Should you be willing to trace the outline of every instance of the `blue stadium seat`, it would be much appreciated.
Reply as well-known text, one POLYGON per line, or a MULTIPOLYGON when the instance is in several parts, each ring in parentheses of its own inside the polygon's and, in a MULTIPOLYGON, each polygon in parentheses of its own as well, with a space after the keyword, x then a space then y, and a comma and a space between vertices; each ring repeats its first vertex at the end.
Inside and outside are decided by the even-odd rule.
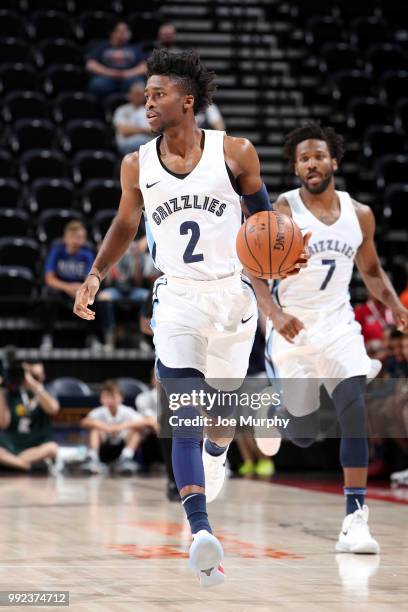
POLYGON ((92 393, 90 387, 85 383, 79 379, 72 377, 60 377, 48 382, 46 386, 47 390, 54 396, 59 398, 64 397, 89 397, 92 393))

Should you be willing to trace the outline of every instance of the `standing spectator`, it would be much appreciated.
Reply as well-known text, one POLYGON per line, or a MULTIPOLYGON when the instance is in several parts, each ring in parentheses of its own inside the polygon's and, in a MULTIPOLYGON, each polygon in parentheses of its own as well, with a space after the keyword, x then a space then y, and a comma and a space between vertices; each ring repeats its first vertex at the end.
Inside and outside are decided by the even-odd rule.
POLYGON ((58 452, 58 445, 52 440, 51 423, 51 416, 57 414, 60 407, 58 401, 48 393, 42 384, 45 378, 43 365, 39 363, 24 364, 12 363, 5 371, 5 390, 0 389, 0 428, 4 431, 0 432, 0 463, 5 466, 24 471, 29 471, 34 465, 47 460, 55 459, 58 452))
POLYGON ((131 475, 137 472, 137 468, 134 459, 135 452, 141 443, 143 434, 147 428, 157 430, 155 417, 142 415, 130 407, 123 405, 123 396, 117 382, 113 380, 106 380, 102 387, 100 398, 101 406, 92 410, 88 414, 81 422, 81 426, 89 430, 89 442, 88 459, 82 466, 82 471, 91 474, 99 474, 105 471, 103 463, 109 463, 117 461, 115 468, 116 472, 123 475, 131 475))
POLYGON ((225 130, 225 123, 221 113, 218 107, 213 103, 208 106, 206 110, 201 112, 196 115, 196 120, 198 127, 205 129, 225 130))
POLYGON ((86 67, 91 76, 88 89, 92 93, 100 97, 116 92, 127 92, 133 83, 139 81, 143 82, 146 71, 145 55, 142 47, 131 43, 131 32, 127 24, 123 22, 117 22, 110 33, 108 41, 101 43, 90 51, 86 57, 86 67))
POLYGON ((137 151, 141 145, 152 139, 152 133, 147 120, 144 104, 144 84, 140 83, 134 83, 131 87, 128 93, 129 103, 118 107, 115 112, 113 118, 113 122, 116 133, 116 139, 118 150, 124 155, 130 152, 137 151))
POLYGON ((71 305, 75 297, 76 292, 87 275, 91 268, 94 256, 93 251, 86 245, 87 235, 84 225, 79 221, 71 221, 64 228, 63 240, 53 245, 48 253, 45 264, 45 285, 44 294, 47 299, 44 311, 45 319, 44 323, 49 332, 43 339, 42 348, 52 348, 52 333, 59 305, 71 309, 71 305))

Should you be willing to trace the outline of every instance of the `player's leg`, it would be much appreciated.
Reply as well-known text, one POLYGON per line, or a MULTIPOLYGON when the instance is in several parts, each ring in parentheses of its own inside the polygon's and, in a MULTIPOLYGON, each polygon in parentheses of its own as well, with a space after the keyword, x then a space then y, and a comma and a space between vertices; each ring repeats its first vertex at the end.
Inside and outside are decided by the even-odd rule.
POLYGON ((346 514, 336 547, 338 552, 365 553, 379 553, 379 546, 376 540, 371 536, 368 526, 368 509, 365 504, 368 464, 368 447, 365 402, 366 376, 355 376, 342 381, 337 385, 332 394, 332 398, 341 430, 340 459, 344 474, 344 489, 346 500, 346 514))
POLYGON ((23 451, 19 454, 19 458, 24 462, 29 464, 31 466, 32 464, 45 459, 54 459, 57 455, 58 451, 58 447, 57 443, 50 441, 51 442, 46 442, 37 446, 29 448, 23 451))
POLYGON ((18 455, 13 454, 13 453, 4 447, 0 447, 0 464, 4 465, 4 466, 22 470, 26 471, 30 468, 30 464, 26 461, 25 461, 18 455))
MULTIPOLYGON (((219 568, 223 555, 222 547, 219 541, 213 536, 207 513, 204 470, 201 453, 201 444, 204 427, 200 424, 194 425, 189 423, 201 415, 196 406, 192 405, 180 405, 172 416, 172 461, 174 476, 184 510, 190 525, 193 541, 189 553, 189 564, 191 569, 198 574, 201 585, 210 582, 214 584, 223 580, 223 571, 219 568)), ((169 399, 182 394, 189 394, 192 398, 192 392, 201 390, 204 382, 204 374, 195 368, 175 368, 167 367, 158 359, 156 368, 158 377, 169 399)))

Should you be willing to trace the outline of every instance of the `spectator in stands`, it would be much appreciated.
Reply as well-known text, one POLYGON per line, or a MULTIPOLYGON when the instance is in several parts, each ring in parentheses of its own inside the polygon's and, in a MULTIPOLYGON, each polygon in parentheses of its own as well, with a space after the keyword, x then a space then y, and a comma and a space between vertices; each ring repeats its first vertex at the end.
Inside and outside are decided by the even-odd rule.
POLYGON ((118 150, 124 155, 130 152, 137 151, 141 145, 152 139, 152 133, 147 120, 144 104, 144 83, 134 83, 131 87, 128 93, 129 103, 118 107, 115 112, 113 118, 113 122, 116 133, 116 139, 118 150))
POLYGON ((408 308, 408 282, 407 280, 407 284, 400 296, 401 303, 407 308, 408 308))
POLYGON ((38 362, 20 364, 16 363, 5 370, 4 381, 5 389, 0 389, 0 426, 2 430, 0 434, 0 464, 12 468, 23 471, 28 471, 33 468, 46 467, 52 471, 52 460, 56 458, 58 451, 58 445, 52 440, 51 421, 50 417, 58 413, 60 407, 58 401, 47 392, 43 385, 45 378, 43 364, 38 362))
POLYGON ((197 114, 196 117, 197 126, 204 129, 225 130, 225 123, 221 113, 218 107, 213 103, 208 106, 206 110, 197 114))
POLYGON ((147 69, 144 52, 141 46, 130 43, 131 32, 127 24, 123 22, 117 22, 113 28, 108 40, 94 47, 86 56, 86 67, 90 74, 91 78, 87 89, 99 97, 104 97, 109 94, 117 92, 127 92, 132 84, 139 81, 144 82, 147 69))
POLYGON ((106 278, 104 288, 98 295, 98 307, 104 332, 104 340, 106 348, 112 348, 115 344, 115 336, 116 320, 114 303, 125 299, 134 303, 135 309, 138 313, 141 305, 149 294, 149 290, 143 287, 144 279, 148 271, 150 255, 147 252, 147 241, 145 236, 139 240, 133 242, 129 249, 117 264, 113 266, 109 274, 106 278))
POLYGON ((391 311, 371 295, 368 299, 365 303, 357 305, 354 309, 356 320, 360 323, 364 340, 366 343, 373 340, 379 340, 383 339, 386 327, 392 324, 393 320, 391 311))
POLYGON ((106 380, 103 385, 100 396, 101 406, 92 410, 88 414, 81 422, 81 426, 89 430, 89 443, 88 458, 81 468, 84 473, 93 474, 103 473, 106 469, 103 463, 110 463, 115 462, 114 469, 116 473, 124 475, 131 475, 137 472, 137 467, 134 461, 135 452, 141 443, 146 430, 157 431, 156 418, 152 416, 144 416, 133 409, 123 404, 123 396, 117 382, 113 380, 106 380))
POLYGON ((43 339, 43 347, 52 348, 52 336, 55 320, 58 315, 58 306, 62 305, 71 309, 76 292, 91 268, 94 257, 93 251, 86 245, 87 235, 84 225, 79 221, 70 221, 64 228, 63 240, 51 246, 45 262, 45 285, 44 294, 47 299, 46 305, 44 309, 45 323, 48 332, 43 339))
POLYGON ((181 49, 177 47, 176 43, 177 33, 175 26, 169 22, 165 22, 159 27, 155 44, 155 48, 165 48, 169 51, 174 52, 179 52, 181 49))
POLYGON ((390 333, 389 342, 389 355, 384 364, 384 369, 387 376, 391 378, 399 378, 408 376, 407 362, 404 358, 402 343, 403 334, 395 328, 393 328, 390 333))

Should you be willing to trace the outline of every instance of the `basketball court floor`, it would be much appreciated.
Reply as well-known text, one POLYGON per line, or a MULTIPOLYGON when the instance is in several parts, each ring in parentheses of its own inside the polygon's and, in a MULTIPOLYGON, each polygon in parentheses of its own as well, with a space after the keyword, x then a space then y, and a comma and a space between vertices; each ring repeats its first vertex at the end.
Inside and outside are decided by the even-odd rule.
POLYGON ((300 480, 295 486, 239 479, 229 480, 221 497, 208 507, 214 531, 222 541, 226 555, 225 561, 226 583, 213 589, 202 589, 187 568, 187 553, 190 542, 189 531, 180 506, 164 499, 164 478, 111 479, 107 478, 31 478, 23 476, 1 478, 0 590, 64 590, 70 592, 70 609, 76 611, 184 611, 195 612, 224 611, 261 612, 275 610, 329 611, 346 610, 408 610, 408 492, 402 491, 393 496, 379 495, 379 499, 369 499, 371 530, 382 546, 381 556, 356 556, 335 554, 334 545, 343 516, 344 500, 339 494, 301 488, 300 480))

